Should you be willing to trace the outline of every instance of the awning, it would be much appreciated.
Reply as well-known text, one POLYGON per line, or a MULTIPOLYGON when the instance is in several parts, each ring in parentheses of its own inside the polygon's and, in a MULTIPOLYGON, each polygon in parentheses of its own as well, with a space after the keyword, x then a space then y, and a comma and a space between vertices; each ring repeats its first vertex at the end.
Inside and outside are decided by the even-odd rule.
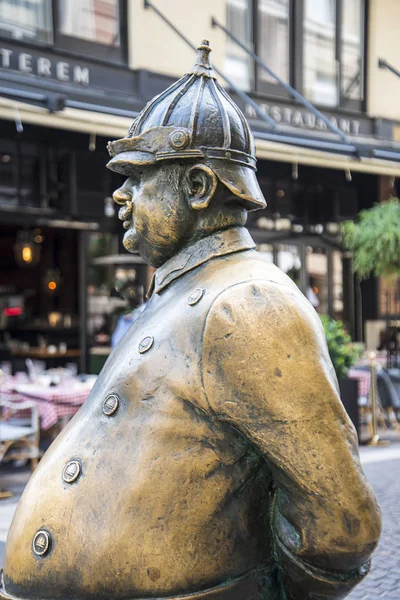
MULTIPOLYGON (((373 174, 400 177, 400 152, 371 147, 371 157, 355 157, 352 153, 352 146, 347 147, 343 144, 309 138, 296 138, 284 137, 277 134, 266 134, 255 131, 256 143, 256 154, 258 159, 301 164, 317 167, 362 172, 373 174), (330 152, 328 148, 335 148, 334 152, 330 152), (285 143, 277 140, 285 139, 285 143)), ((132 117, 117 116, 93 110, 66 107, 63 111, 52 113, 45 109, 28 103, 13 101, 9 99, 0 97, 0 118, 14 121, 18 110, 22 123, 92 134, 92 133, 113 139, 125 136, 132 122, 132 117)))
POLYGON ((116 139, 125 136, 132 123, 134 116, 130 117, 118 116, 111 114, 112 109, 107 113, 99 112, 91 109, 75 108, 66 107, 61 111, 53 113, 44 108, 28 103, 11 100, 0 96, 0 118, 13 121, 15 120, 17 111, 22 122, 34 125, 91 134, 92 133, 112 139, 116 139))
MULTIPOLYGON (((262 159, 295 164, 349 171, 361 172, 373 174, 400 177, 400 153, 395 153, 397 160, 389 160, 376 156, 360 158, 345 154, 331 152, 324 150, 273 141, 262 139, 256 137, 256 153, 258 159, 262 159)), ((374 153, 380 152, 385 156, 384 151, 373 150, 374 153)))

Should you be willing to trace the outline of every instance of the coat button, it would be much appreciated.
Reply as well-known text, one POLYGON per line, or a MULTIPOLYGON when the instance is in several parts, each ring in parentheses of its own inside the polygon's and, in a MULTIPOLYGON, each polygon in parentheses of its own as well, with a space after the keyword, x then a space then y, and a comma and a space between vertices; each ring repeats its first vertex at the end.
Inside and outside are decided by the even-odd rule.
POLYGON ((154 343, 154 338, 151 336, 146 336, 140 343, 138 348, 140 353, 142 354, 150 350, 154 343))
POLYGON ((111 394, 104 400, 103 405, 103 413, 107 416, 112 416, 117 410, 119 406, 119 399, 117 395, 115 394, 111 394))
POLYGON ((32 545, 34 554, 38 556, 43 556, 49 551, 51 542, 51 537, 49 533, 45 530, 40 530, 35 534, 32 545))
POLYGON ((72 460, 67 463, 64 468, 62 476, 64 481, 67 483, 72 483, 77 480, 81 473, 81 466, 80 462, 76 460, 72 460))
POLYGON ((198 288, 194 290, 193 290, 188 297, 187 301, 190 306, 192 306, 196 304, 201 300, 204 295, 205 291, 203 288, 198 288))

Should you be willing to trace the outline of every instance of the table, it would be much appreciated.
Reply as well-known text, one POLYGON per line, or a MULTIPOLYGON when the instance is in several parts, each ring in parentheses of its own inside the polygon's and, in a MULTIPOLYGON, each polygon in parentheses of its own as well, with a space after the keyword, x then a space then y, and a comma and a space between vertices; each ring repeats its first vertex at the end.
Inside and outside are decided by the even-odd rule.
POLYGON ((13 367, 13 372, 24 369, 26 359, 29 358, 35 360, 40 360, 45 362, 47 368, 53 368, 58 366, 62 366, 69 362, 77 363, 80 356, 80 349, 68 349, 62 352, 58 349, 54 352, 49 352, 46 348, 32 347, 26 350, 14 350, 11 354, 11 360, 13 367))
POLYGON ((90 392, 94 382, 88 383, 83 383, 73 380, 57 386, 46 386, 30 383, 16 383, 15 378, 9 377, 0 387, 0 397, 2 396, 8 401, 15 402, 16 407, 28 399, 33 400, 38 408, 41 429, 46 430, 53 426, 60 420, 74 415, 79 409, 86 399, 90 392))

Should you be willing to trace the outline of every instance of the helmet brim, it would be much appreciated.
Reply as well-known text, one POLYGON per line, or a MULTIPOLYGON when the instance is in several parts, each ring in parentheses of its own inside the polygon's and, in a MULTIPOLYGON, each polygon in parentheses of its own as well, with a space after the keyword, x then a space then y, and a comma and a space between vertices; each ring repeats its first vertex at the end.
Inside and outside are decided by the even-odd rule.
MULTIPOLYGON (((200 158, 199 162, 203 162, 210 166, 218 178, 232 193, 236 198, 240 199, 244 207, 249 211, 261 209, 266 207, 266 202, 257 180, 256 174, 254 169, 229 161, 214 159, 200 158)), ((158 164, 161 162, 154 153, 139 151, 126 151, 118 154, 108 162, 107 167, 112 170, 128 177, 132 175, 136 167, 158 164)))
POLYGON ((126 151, 118 154, 109 161, 106 166, 113 171, 129 177, 136 167, 155 164, 157 162, 155 154, 151 152, 139 151, 126 151))

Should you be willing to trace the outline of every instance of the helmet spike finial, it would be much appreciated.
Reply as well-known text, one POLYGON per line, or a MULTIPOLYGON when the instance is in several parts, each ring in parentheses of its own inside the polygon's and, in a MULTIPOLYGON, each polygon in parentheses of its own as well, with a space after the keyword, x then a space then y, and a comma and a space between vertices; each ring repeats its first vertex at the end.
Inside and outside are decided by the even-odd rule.
POLYGON ((209 40, 203 39, 201 44, 197 49, 197 58, 193 68, 190 72, 198 76, 204 76, 216 79, 215 77, 209 56, 211 49, 209 44, 209 40))

